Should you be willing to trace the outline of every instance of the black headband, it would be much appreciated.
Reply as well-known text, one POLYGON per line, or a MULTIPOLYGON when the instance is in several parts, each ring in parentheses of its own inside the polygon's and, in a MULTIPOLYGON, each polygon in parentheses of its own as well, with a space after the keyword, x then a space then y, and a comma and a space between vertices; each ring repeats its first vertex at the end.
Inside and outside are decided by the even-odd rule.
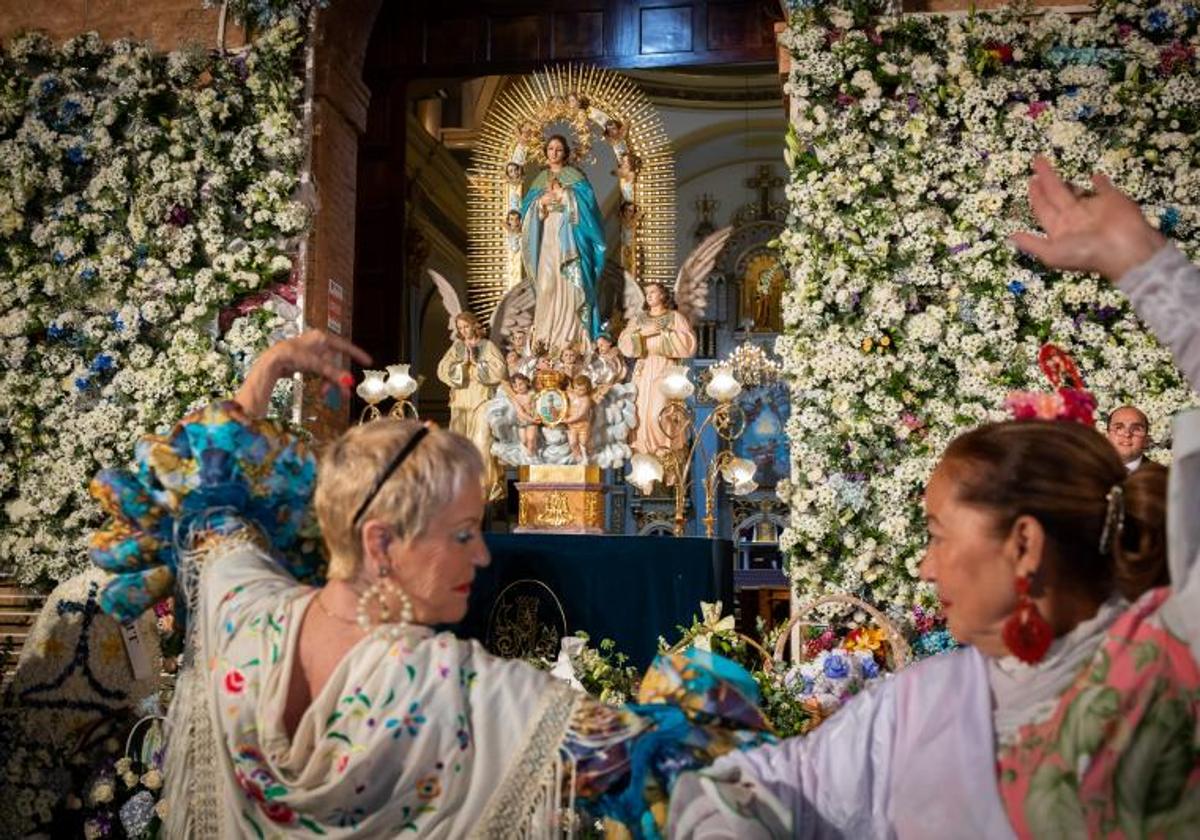
POLYGON ((384 484, 429 432, 428 427, 422 426, 397 453, 386 467, 379 475, 372 488, 359 507, 352 521, 352 526, 357 528, 360 520, 384 484))

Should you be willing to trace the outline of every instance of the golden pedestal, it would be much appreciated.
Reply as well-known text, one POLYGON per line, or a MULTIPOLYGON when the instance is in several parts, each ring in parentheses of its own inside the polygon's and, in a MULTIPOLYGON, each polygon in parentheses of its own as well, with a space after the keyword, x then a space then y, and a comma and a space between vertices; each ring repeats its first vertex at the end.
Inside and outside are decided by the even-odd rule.
POLYGON ((513 531, 595 534, 604 534, 604 504, 605 486, 601 483, 599 466, 594 465, 532 465, 519 467, 518 496, 518 522, 513 531))

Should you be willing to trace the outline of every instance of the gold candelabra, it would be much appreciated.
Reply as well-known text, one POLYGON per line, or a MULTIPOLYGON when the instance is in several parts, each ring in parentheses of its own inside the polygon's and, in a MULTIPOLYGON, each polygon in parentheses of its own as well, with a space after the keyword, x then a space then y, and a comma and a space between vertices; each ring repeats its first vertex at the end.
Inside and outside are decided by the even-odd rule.
POLYGON ((714 536, 715 514, 714 498, 721 476, 731 485, 736 496, 753 491, 757 486, 753 480, 755 464, 749 460, 736 457, 729 446, 744 432, 746 421, 745 411, 733 400, 741 390, 741 386, 728 368, 716 366, 706 387, 707 394, 718 403, 694 432, 689 446, 686 441, 686 433, 694 424, 694 411, 686 401, 695 391, 684 366, 674 366, 667 369, 660 383, 660 390, 668 400, 658 415, 659 426, 677 445, 663 448, 653 455, 638 453, 631 460, 630 481, 648 494, 656 481, 665 481, 675 491, 674 534, 682 537, 686 520, 685 514, 688 479, 697 449, 702 444, 704 431, 710 426, 719 437, 718 450, 708 461, 708 469, 704 479, 705 503, 703 520, 707 538, 714 536))

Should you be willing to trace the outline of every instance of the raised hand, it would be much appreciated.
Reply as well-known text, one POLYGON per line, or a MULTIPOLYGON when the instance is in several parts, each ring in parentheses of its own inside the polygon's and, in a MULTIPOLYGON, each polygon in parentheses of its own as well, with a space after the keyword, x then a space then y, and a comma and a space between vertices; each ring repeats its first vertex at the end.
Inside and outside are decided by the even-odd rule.
POLYGON ((1058 175, 1046 159, 1039 156, 1033 162, 1034 173, 1029 184, 1029 201, 1035 217, 1043 229, 1044 235, 1027 232, 1016 233, 1010 238, 1014 245, 1051 268, 1096 272, 1115 282, 1132 268, 1147 261, 1167 240, 1146 221, 1138 205, 1114 187, 1107 177, 1098 173, 1092 176, 1093 194, 1078 195, 1058 175))
POLYGON ((275 381, 297 373, 312 374, 322 377, 346 393, 353 382, 353 377, 344 365, 343 353, 364 365, 371 364, 371 357, 364 351, 345 339, 313 328, 300 335, 273 345, 257 358, 235 398, 249 416, 264 417, 275 381))

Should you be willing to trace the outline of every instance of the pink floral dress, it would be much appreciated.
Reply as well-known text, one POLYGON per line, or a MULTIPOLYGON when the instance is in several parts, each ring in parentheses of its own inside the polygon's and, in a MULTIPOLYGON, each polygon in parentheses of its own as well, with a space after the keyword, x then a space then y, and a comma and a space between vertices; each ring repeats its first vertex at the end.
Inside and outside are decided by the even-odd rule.
POLYGON ((1020 837, 1179 837, 1200 835, 1200 671, 1188 644, 1164 627, 1157 614, 1170 593, 1166 588, 1150 591, 1115 622, 1093 660, 1059 702, 1053 715, 1046 721, 1024 727, 1016 741, 998 752, 999 788, 1014 829, 1020 837))

